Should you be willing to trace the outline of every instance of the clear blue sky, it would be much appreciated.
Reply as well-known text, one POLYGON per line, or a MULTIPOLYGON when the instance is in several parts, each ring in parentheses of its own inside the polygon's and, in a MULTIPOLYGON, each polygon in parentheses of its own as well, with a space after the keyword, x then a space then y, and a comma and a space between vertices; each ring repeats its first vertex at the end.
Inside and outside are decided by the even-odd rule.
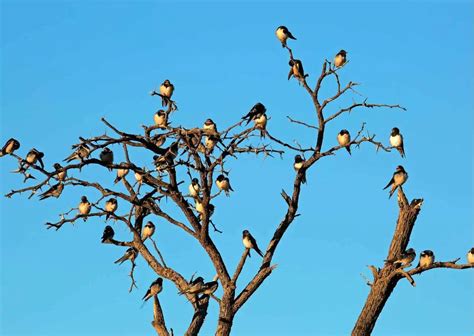
MULTIPOLYGON (((355 132, 363 121, 385 143, 392 127, 397 125, 405 136, 407 158, 403 161, 397 153, 376 153, 370 145, 323 160, 310 172, 301 199, 300 215, 290 228, 273 261, 280 266, 238 314, 233 330, 235 335, 348 335, 369 291, 359 273, 369 274, 366 264, 382 265, 396 221, 397 203, 382 190, 396 166, 403 163, 410 176, 405 189, 409 198, 425 198, 425 203, 409 244, 417 250, 433 249, 438 259, 465 258, 466 251, 474 245, 473 222, 473 4, 467 1, 331 3, 182 3, 106 1, 2 1, 1 142, 13 136, 21 140, 21 155, 34 146, 46 153, 46 166, 66 157, 79 136, 94 136, 106 131, 99 118, 103 116, 125 130, 139 132, 143 123, 150 123, 160 101, 147 93, 168 77, 175 85, 179 110, 172 118, 173 125, 196 126, 211 116, 221 128, 239 119, 256 101, 263 101, 271 118, 268 129, 286 140, 311 145, 315 135, 285 121, 287 115, 314 123, 314 112, 306 92, 293 81, 286 81, 288 57, 273 33, 276 27, 284 23, 299 40, 290 42, 297 57, 302 59, 312 85, 323 61, 344 47, 351 62, 341 73, 342 80, 362 83, 358 90, 373 102, 403 104, 409 111, 381 110, 359 111, 330 124, 325 146, 332 146, 341 127, 355 132)), ((95 219, 56 231, 46 231, 43 222, 57 219, 57 214, 76 206, 84 190, 69 190, 57 201, 28 201, 26 195, 1 200, 1 283, 0 334, 5 335, 151 335, 152 305, 140 309, 140 300, 154 276, 139 259, 136 275, 140 289, 129 294, 128 266, 112 264, 123 249, 98 243, 105 223, 95 219)), ((242 253, 241 230, 247 227, 264 247, 285 211, 279 192, 283 188, 290 189, 293 176, 291 154, 281 159, 246 157, 228 163, 235 194, 217 199, 214 220, 225 233, 214 238, 231 270, 242 253)), ((416 277, 417 288, 401 281, 387 304, 375 328, 376 335, 470 335, 474 332, 473 271, 433 270, 416 277)), ((207 279, 215 275, 209 262, 197 244, 166 223, 157 220, 157 241, 169 263, 188 277, 198 269, 207 279)), ((167 323, 180 336, 193 313, 171 282, 165 282, 161 297, 167 323)), ((8 172, 16 167, 13 159, 0 159, 1 195, 22 185, 19 177, 8 172)), ((215 331, 217 305, 213 301, 202 334, 209 335, 215 331)), ((240 285, 257 270, 259 258, 251 258, 245 267, 240 285)), ((106 172, 89 169, 84 174, 100 178, 108 176, 106 172)), ((127 230, 118 228, 117 237, 126 239, 127 230)))

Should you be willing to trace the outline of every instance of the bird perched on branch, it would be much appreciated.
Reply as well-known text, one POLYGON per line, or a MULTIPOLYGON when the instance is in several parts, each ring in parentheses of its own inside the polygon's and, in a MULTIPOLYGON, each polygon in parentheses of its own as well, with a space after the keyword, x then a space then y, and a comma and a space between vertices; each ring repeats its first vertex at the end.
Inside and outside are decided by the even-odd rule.
POLYGON ((221 174, 217 177, 215 184, 217 185, 218 189, 225 192, 226 196, 228 196, 230 195, 230 191, 234 191, 231 186, 230 183, 229 178, 224 176, 225 175, 221 174))
POLYGON ((470 249, 467 254, 467 262, 470 264, 474 264, 474 247, 470 249))
POLYGON ((282 44, 282 46, 283 48, 287 46, 287 44, 286 43, 288 38, 295 40, 297 40, 296 39, 288 29, 287 27, 283 26, 279 26, 276 30, 275 32, 277 37, 280 41, 282 44))
POLYGON ((389 140, 392 147, 396 148, 399 152, 402 158, 406 157, 405 156, 404 146, 403 137, 400 131, 397 127, 394 127, 391 132, 391 134, 389 140))
MULTIPOLYGON (((294 159, 294 168, 297 172, 302 168, 305 161, 304 160, 301 156, 302 155, 296 155, 294 159)), ((306 182, 306 172, 304 172, 302 178, 302 183, 305 184, 306 182)))
POLYGON ((112 238, 113 239, 115 233, 112 227, 108 225, 104 228, 103 234, 101 240, 102 244, 103 243, 109 242, 112 238))
MULTIPOLYGON (((117 171, 117 175, 114 181, 114 184, 118 183, 120 181, 128 174, 129 170, 128 168, 119 168, 117 171)), ((126 165, 125 161, 120 164, 122 166, 126 165)))
POLYGON ((134 176, 137 183, 140 185, 143 183, 143 175, 141 173, 137 172, 135 172, 134 176))
POLYGON ((40 195, 39 198, 41 200, 51 197, 59 198, 64 188, 64 187, 63 183, 60 182, 54 185, 45 192, 40 195))
POLYGON ((126 250, 125 254, 114 262, 116 264, 121 264, 127 260, 130 260, 134 265, 134 262, 137 256, 138 252, 137 248, 131 247, 126 250))
POLYGON ((290 67, 291 67, 290 71, 288 75, 288 81, 293 75, 296 79, 300 80, 304 80, 304 78, 308 77, 308 75, 304 73, 304 71, 303 66, 301 61, 296 59, 291 59, 289 62, 290 67))
POLYGON ((264 113, 259 116, 257 116, 254 120, 256 128, 260 130, 260 137, 263 138, 265 137, 266 131, 265 133, 267 122, 267 115, 264 113))
POLYGON ((87 219, 87 215, 90 213, 91 209, 91 204, 88 200, 86 196, 82 196, 81 199, 81 201, 78 206, 78 210, 80 215, 85 215, 84 219, 83 217, 84 223, 87 219))
POLYGON ((203 130, 205 134, 210 135, 215 135, 219 132, 217 132, 217 128, 215 123, 212 119, 208 118, 204 123, 203 126, 202 130, 203 130))
POLYGON ((202 294, 206 295, 210 295, 214 293, 218 288, 218 280, 217 282, 218 276, 216 275, 212 281, 204 283, 203 287, 202 288, 202 294))
POLYGON ((408 267, 415 258, 416 257, 416 253, 414 249, 413 248, 409 248, 409 249, 402 253, 402 255, 398 258, 386 260, 387 263, 391 263, 392 264, 396 267, 400 267, 405 268, 403 267, 408 267))
POLYGON ((160 128, 166 128, 168 125, 168 115, 164 110, 160 109, 154 115, 154 119, 155 125, 159 127, 160 128))
POLYGON ((242 120, 246 120, 246 125, 252 120, 260 116, 266 112, 266 108, 262 103, 258 102, 252 108, 243 118, 242 116, 242 120))
POLYGON ((174 90, 174 86, 167 78, 160 86, 159 88, 160 94, 162 98, 162 106, 167 106, 172 103, 171 102, 171 98, 173 94, 174 90))
POLYGON ((163 279, 160 277, 159 277, 151 284, 148 290, 143 298, 144 301, 146 301, 152 297, 158 294, 162 291, 163 279))
POLYGON ((149 238, 154 234, 155 230, 155 225, 150 221, 149 220, 142 230, 141 235, 142 240, 143 242, 148 238, 149 238))
POLYGON ((350 134, 347 129, 343 129, 338 133, 337 138, 337 140, 340 146, 345 147, 345 148, 351 156, 350 144, 351 140, 350 134))
POLYGON ((204 279, 200 276, 190 282, 188 287, 185 291, 181 292, 179 292, 179 295, 188 294, 198 294, 202 291, 204 283, 204 279))
POLYGON ((424 250, 420 255, 420 259, 418 264, 417 267, 424 267, 422 268, 428 267, 434 263, 435 259, 434 253, 430 250, 424 250))
POLYGON ((78 160, 83 163, 83 160, 88 158, 90 154, 90 148, 86 145, 88 144, 83 143, 78 146, 77 147, 73 153, 65 159, 62 161, 70 162, 74 160, 78 160))
POLYGON ((402 186, 407 180, 408 179, 408 175, 403 166, 399 165, 393 175, 392 178, 383 190, 384 190, 391 186, 390 195, 389 193, 389 198, 391 198, 393 194, 396 190, 397 188, 402 186))
POLYGON ((347 62, 346 58, 347 52, 344 50, 340 50, 336 55, 334 59, 334 64, 336 67, 340 67, 344 65, 347 62))
POLYGON ((245 248, 249 250, 249 257, 251 256, 250 253, 250 249, 254 249, 262 258, 263 256, 263 255, 261 251, 258 247, 257 243, 253 236, 252 236, 248 230, 244 230, 243 233, 243 244, 245 247, 245 248))
POLYGON ((178 154, 179 142, 177 141, 164 150, 164 154, 160 156, 157 155, 153 156, 154 163, 156 168, 156 170, 160 172, 168 169, 172 167, 174 163, 174 160, 178 154))
POLYGON ((190 185, 189 184, 188 190, 191 197, 195 198, 199 197, 200 189, 200 187, 199 182, 197 178, 193 178, 190 185))
POLYGON ((25 160, 28 164, 33 165, 37 163, 38 162, 39 163, 41 168, 44 169, 44 164, 42 160, 44 156, 44 153, 41 152, 34 148, 33 147, 28 153, 25 160))
POLYGON ((106 219, 107 221, 111 215, 115 212, 118 207, 118 204, 116 199, 114 198, 110 198, 110 199, 106 201, 105 205, 106 219))
POLYGON ((10 138, 5 144, 1 150, 0 151, 0 157, 4 156, 5 155, 14 153, 14 151, 20 148, 20 142, 17 140, 13 138, 10 138))
MULTIPOLYGON (((104 165, 109 166, 113 164, 114 156, 113 152, 107 147, 105 147, 100 154, 100 159, 101 161, 104 165)), ((109 171, 113 171, 111 167, 108 167, 109 171)))
POLYGON ((205 137, 205 141, 204 145, 205 149, 205 154, 208 155, 212 153, 216 145, 219 140, 219 138, 213 135, 209 135, 205 137))
POLYGON ((67 176, 67 171, 63 169, 63 167, 58 163, 56 163, 52 166, 54 167, 56 172, 55 177, 56 179, 60 181, 64 181, 67 176))

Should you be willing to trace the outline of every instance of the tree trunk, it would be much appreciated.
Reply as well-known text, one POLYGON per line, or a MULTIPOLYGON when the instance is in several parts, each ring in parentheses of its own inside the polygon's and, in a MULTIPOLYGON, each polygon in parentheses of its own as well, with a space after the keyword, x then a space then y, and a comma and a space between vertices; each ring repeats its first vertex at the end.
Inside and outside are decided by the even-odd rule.
POLYGON ((226 336, 230 335, 234 317, 233 310, 233 301, 235 293, 234 289, 227 291, 225 291, 221 301, 220 306, 218 324, 215 336, 226 336))

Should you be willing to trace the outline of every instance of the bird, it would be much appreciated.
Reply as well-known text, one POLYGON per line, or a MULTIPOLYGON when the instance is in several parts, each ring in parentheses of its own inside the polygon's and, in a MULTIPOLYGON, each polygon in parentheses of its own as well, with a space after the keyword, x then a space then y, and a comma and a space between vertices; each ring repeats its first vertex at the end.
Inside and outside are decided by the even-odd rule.
POLYGON ((176 157, 178 153, 179 146, 179 142, 177 141, 176 141, 167 148, 163 150, 164 154, 160 156, 158 155, 153 156, 154 163, 157 171, 161 172, 162 171, 171 168, 173 165, 174 160, 176 157))
POLYGON ((101 240, 102 243, 108 242, 111 239, 113 239, 115 233, 112 227, 108 225, 104 228, 103 234, 101 240))
POLYGON ((266 112, 266 108, 262 103, 258 102, 257 102, 247 114, 243 117, 242 116, 242 120, 246 120, 246 126, 252 119, 253 121, 256 117, 260 116, 266 112))
POLYGON ((41 168, 44 169, 44 164, 42 160, 43 156, 44 158, 44 153, 38 151, 37 149, 33 148, 28 153, 26 157, 26 162, 32 165, 37 163, 35 162, 39 162, 41 168))
POLYGON ((201 215, 204 213, 204 207, 201 201, 197 198, 195 200, 195 208, 197 212, 201 215))
POLYGON ((143 175, 141 173, 137 172, 135 172, 134 176, 137 183, 140 185, 143 183, 143 175))
POLYGON ((83 217, 84 223, 87 219, 87 215, 90 213, 91 209, 91 204, 88 200, 86 196, 82 196, 81 199, 81 201, 78 206, 78 210, 80 215, 84 215, 84 219, 83 217))
POLYGON ((107 221, 113 212, 114 213, 118 207, 118 204, 116 199, 114 198, 110 198, 110 199, 106 201, 105 205, 106 219, 107 221))
POLYGON ((213 135, 210 135, 205 137, 205 145, 204 143, 205 150, 205 154, 209 155, 210 154, 212 153, 216 145, 219 140, 219 138, 213 135))
POLYGON ((351 139, 350 134, 347 129, 343 129, 338 133, 337 138, 337 140, 340 146, 341 146, 345 147, 349 154, 351 155, 350 145, 351 139))
POLYGON ((131 247, 126 250, 125 254, 114 262, 116 264, 121 264, 127 260, 130 260, 134 265, 134 262, 137 256, 138 252, 137 248, 131 247))
POLYGON ((200 187, 199 182, 197 178, 193 178, 190 185, 189 184, 188 190, 191 197, 195 198, 199 197, 200 189, 200 187))
POLYGON ((470 249, 467 254, 467 260, 469 264, 474 264, 474 247, 470 249))
POLYGON ((150 221, 148 221, 146 225, 144 227, 141 233, 141 237, 143 242, 148 238, 149 238, 154 234, 155 230, 155 225, 150 221))
POLYGON ((346 62, 346 56, 347 52, 344 50, 340 50, 336 55, 334 59, 334 64, 336 67, 340 67, 344 65, 346 62))
POLYGON ((249 250, 249 257, 251 256, 250 253, 250 249, 254 249, 262 258, 263 256, 263 255, 261 251, 258 247, 257 243, 253 236, 252 236, 248 230, 244 230, 243 233, 243 244, 245 247, 245 248, 249 250))
POLYGON ((166 128, 168 124, 168 115, 164 110, 160 109, 154 115, 154 119, 155 125, 159 127, 160 128, 166 128))
POLYGON ((212 119, 208 118, 204 123, 202 128, 204 132, 204 133, 213 135, 217 134, 217 128, 215 123, 212 119))
POLYGON ((51 187, 45 192, 40 195, 39 198, 41 200, 51 197, 59 198, 64 188, 64 184, 60 182, 51 187))
MULTIPOLYGON (((105 147, 100 154, 100 159, 101 161, 104 165, 109 166, 113 164, 114 156, 113 151, 112 151, 107 147, 105 147)), ((113 171, 111 167, 108 167, 109 171, 113 171)))
POLYGON ((288 38, 295 40, 297 39, 291 34, 287 27, 283 26, 279 26, 276 30, 276 35, 282 44, 282 46, 283 48, 287 46, 287 44, 286 43, 288 38))
POLYGON ((173 94, 174 90, 174 85, 167 79, 160 85, 159 89, 162 99, 162 106, 168 106, 171 102, 171 98, 173 94))
POLYGON ((187 294, 199 294, 202 290, 204 283, 204 279, 200 276, 190 282, 188 288, 183 292, 178 293, 181 295, 186 293, 187 294))
POLYGON ((157 147, 161 147, 166 141, 166 136, 164 135, 155 135, 152 139, 157 147))
POLYGON ((10 138, 5 144, 0 151, 0 157, 4 156, 5 155, 14 153, 14 151, 20 148, 20 142, 17 140, 13 138, 10 138))
POLYGON ((296 59, 291 59, 289 62, 290 67, 291 67, 290 71, 288 75, 288 81, 293 75, 296 79, 300 80, 304 80, 308 75, 304 73, 304 71, 303 66, 301 61, 296 59))
POLYGON ((78 160, 81 162, 83 162, 83 160, 89 157, 90 153, 90 148, 86 145, 88 144, 82 143, 84 144, 80 144, 72 154, 62 161, 70 162, 74 160, 78 160))
POLYGON ((403 166, 399 165, 393 175, 392 178, 383 190, 384 190, 391 186, 390 195, 389 193, 389 197, 390 199, 397 188, 402 186, 407 180, 408 179, 408 175, 403 166))
POLYGON ((206 295, 210 295, 214 293, 217 289, 219 285, 217 280, 217 276, 215 276, 213 281, 207 282, 203 284, 202 290, 202 294, 206 295))
POLYGON ((67 171, 63 169, 63 167, 58 163, 56 163, 52 166, 54 167, 56 172, 55 177, 56 179, 60 181, 64 181, 67 176, 67 171))
POLYGON ((391 132, 390 139, 389 137, 390 145, 398 150, 402 158, 405 158, 405 155, 403 138, 402 134, 400 132, 399 128, 395 127, 394 127, 391 132))
MULTIPOLYGON (((120 181, 128 174, 129 170, 128 168, 119 168, 117 171, 117 175, 114 181, 114 184, 118 183, 120 181)), ((125 164, 127 163, 123 162, 119 165, 122 166, 127 165, 125 164)))
POLYGON ((158 294, 162 291, 163 279, 160 277, 159 277, 151 284, 145 295, 142 299, 145 301, 158 294))
MULTIPOLYGON (((294 170, 298 172, 302 167, 305 161, 304 160, 301 156, 302 155, 296 155, 294 159, 294 170)), ((303 184, 306 183, 306 172, 304 172, 302 178, 302 182, 303 184)))
POLYGON ((260 134, 261 138, 264 138, 266 133, 267 117, 268 116, 264 113, 259 116, 258 116, 254 119, 255 125, 256 128, 260 130, 260 134))
POLYGON ((434 253, 430 250, 423 250, 425 251, 421 252, 419 262, 417 266, 417 267, 421 267, 425 268, 430 266, 431 265, 432 265, 435 260, 435 258, 434 253))
POLYGON ((401 267, 403 268, 409 266, 416 256, 416 252, 413 248, 409 248, 409 249, 402 253, 402 254, 399 258, 388 260, 386 260, 386 262, 391 263, 396 267, 401 267))
POLYGON ((230 191, 234 191, 231 186, 230 183, 229 178, 224 176, 223 174, 220 174, 217 178, 215 183, 220 191, 224 191, 227 197, 228 196, 230 195, 230 191))

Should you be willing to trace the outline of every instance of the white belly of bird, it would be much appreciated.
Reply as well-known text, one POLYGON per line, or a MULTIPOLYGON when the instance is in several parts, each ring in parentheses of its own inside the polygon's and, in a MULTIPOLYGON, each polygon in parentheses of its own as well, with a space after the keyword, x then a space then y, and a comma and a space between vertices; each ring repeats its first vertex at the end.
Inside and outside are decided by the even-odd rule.
POLYGON ((204 208, 201 202, 197 201, 196 201, 195 205, 196 211, 202 214, 204 213, 204 208))
POLYGON ((160 126, 166 126, 167 119, 165 115, 159 116, 161 115, 156 114, 155 113, 154 118, 155 125, 160 126))
POLYGON ((36 162, 37 158, 35 154, 29 154, 31 155, 27 155, 26 160, 28 163, 33 164, 36 162))
POLYGON ((294 169, 297 170, 301 169, 303 165, 303 163, 301 162, 297 163, 294 164, 294 169))
POLYGON ((111 203, 107 203, 105 209, 108 212, 114 212, 116 210, 117 206, 116 204, 111 203))
POLYGON ((243 244, 246 248, 250 249, 253 248, 253 245, 251 241, 246 237, 244 237, 243 240, 243 244))
POLYGON ((350 142, 350 136, 347 134, 342 134, 344 135, 338 134, 337 139, 338 142, 340 146, 347 146, 350 142))
POLYGON ((474 264, 474 254, 470 253, 468 253, 467 258, 469 264, 474 264))
POLYGON ((58 180, 63 181, 65 179, 66 175, 66 171, 62 171, 58 173, 57 174, 56 176, 58 180))
POLYGON ((256 128, 265 129, 267 123, 267 119, 264 114, 260 117, 255 119, 255 125, 258 127, 256 128))
POLYGON ((288 37, 287 36, 284 32, 283 29, 279 28, 278 30, 277 28, 276 34, 277 38, 282 42, 285 42, 286 41, 288 37))
POLYGON ((205 142, 205 147, 208 149, 212 149, 215 145, 215 141, 210 139, 209 137, 206 137, 205 142))
POLYGON ((222 190, 226 191, 229 190, 229 185, 228 181, 224 180, 222 181, 216 181, 216 183, 219 189, 222 190))
POLYGON ((154 228, 149 227, 145 226, 142 233, 142 240, 146 240, 144 239, 151 237, 154 233, 154 228))
POLYGON ((403 141, 401 136, 399 135, 395 135, 397 136, 390 136, 389 140, 392 147, 397 147, 401 146, 403 141))
POLYGON ((129 171, 128 169, 120 169, 117 171, 117 175, 120 179, 121 178, 127 175, 129 171))
POLYGON ((139 173, 135 173, 134 175, 137 182, 141 183, 143 178, 143 176, 139 173))
POLYGON ((151 296, 157 295, 157 294, 161 292, 162 287, 157 284, 155 285, 154 285, 150 288, 150 292, 151 296))
POLYGON ((170 98, 173 92, 173 87, 171 86, 166 87, 163 85, 161 85, 160 88, 160 93, 164 96, 170 98))
POLYGON ((198 193, 197 191, 192 184, 190 185, 189 185, 188 189, 189 193, 192 197, 196 197, 198 193))
POLYGON ((84 215, 89 213, 91 209, 91 207, 90 203, 80 203, 79 208, 79 212, 84 215))
POLYGON ((427 267, 431 265, 434 261, 432 256, 422 256, 424 257, 420 257, 420 266, 423 267, 427 267))
POLYGON ((337 67, 339 67, 343 65, 344 61, 344 59, 342 55, 337 55, 334 60, 334 65, 337 67))
POLYGON ((394 175, 394 185, 397 186, 403 185, 406 181, 407 179, 407 175, 404 173, 398 173, 394 175))
POLYGON ((5 153, 8 154, 12 153, 13 151, 14 143, 13 141, 9 143, 8 144, 5 149, 5 153))

